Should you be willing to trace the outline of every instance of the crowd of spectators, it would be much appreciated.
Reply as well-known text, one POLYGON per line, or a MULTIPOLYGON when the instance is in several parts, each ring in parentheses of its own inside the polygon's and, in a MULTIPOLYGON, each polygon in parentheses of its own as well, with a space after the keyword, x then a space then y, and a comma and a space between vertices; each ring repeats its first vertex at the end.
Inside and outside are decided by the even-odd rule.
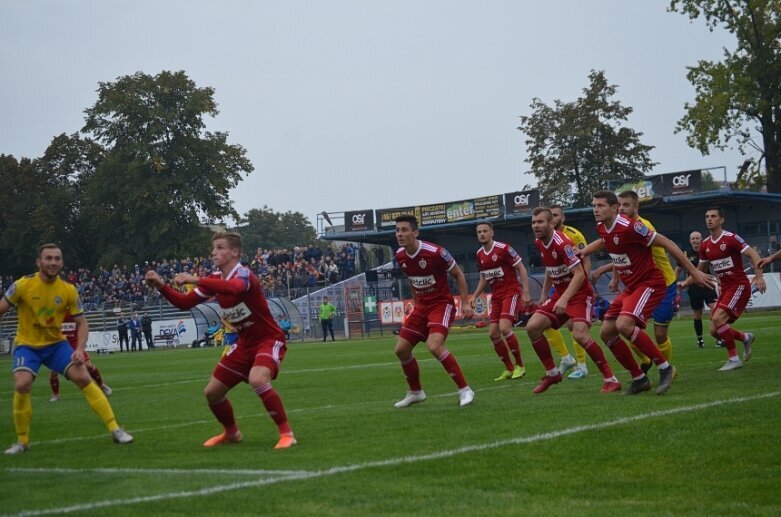
MULTIPOLYGON (((324 249, 314 246, 303 246, 290 249, 270 249, 258 248, 252 256, 242 257, 242 261, 251 268, 260 279, 268 296, 288 296, 297 297, 308 289, 339 282, 383 263, 385 256, 385 249, 377 247, 369 252, 365 248, 348 243, 341 246, 324 249)), ((211 259, 206 256, 182 259, 151 261, 131 266, 115 264, 110 270, 100 266, 95 272, 88 269, 67 270, 63 278, 76 285, 86 310, 104 309, 129 304, 138 307, 160 300, 159 293, 145 284, 142 279, 147 270, 154 269, 165 279, 170 281, 177 273, 188 272, 200 277, 208 275, 213 269, 211 259)), ((15 279, 9 276, 0 276, 0 285, 3 293, 15 279)))

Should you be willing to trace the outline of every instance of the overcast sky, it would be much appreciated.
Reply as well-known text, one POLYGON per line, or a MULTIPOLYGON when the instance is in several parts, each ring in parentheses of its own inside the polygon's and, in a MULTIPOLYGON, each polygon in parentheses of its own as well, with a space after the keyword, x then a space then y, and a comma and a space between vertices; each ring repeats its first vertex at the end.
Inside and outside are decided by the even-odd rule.
POLYGON ((243 145, 256 169, 231 196, 239 213, 266 205, 277 211, 300 211, 315 223, 317 213, 435 203, 514 191, 535 180, 523 174, 528 168, 523 134, 516 130, 532 99, 572 101, 580 95, 591 69, 601 69, 618 88, 617 100, 635 109, 627 125, 644 133, 643 143, 656 146, 651 155, 658 173, 725 165, 732 179, 743 159, 737 150, 704 156, 687 146, 683 134, 674 134, 674 126, 695 94, 684 68, 700 59, 721 59, 721 47, 734 47, 733 38, 725 32, 709 32, 703 21, 666 12, 667 0, 429 1, 195 1, 191 0, 69 1, 2 0, 0 8, 0 153, 39 158, 55 134, 77 132, 84 124, 83 110, 95 103, 97 85, 137 71, 154 75, 163 70, 183 70, 200 86, 213 86, 220 114, 206 121, 208 129, 230 132, 229 142, 243 145))

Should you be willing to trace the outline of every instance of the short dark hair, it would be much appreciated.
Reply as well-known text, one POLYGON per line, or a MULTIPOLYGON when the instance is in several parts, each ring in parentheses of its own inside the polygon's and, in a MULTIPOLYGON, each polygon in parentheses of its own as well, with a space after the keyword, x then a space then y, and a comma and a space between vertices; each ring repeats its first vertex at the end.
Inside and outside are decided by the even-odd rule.
POLYGON ((240 234, 236 232, 216 232, 212 237, 212 242, 213 242, 219 239, 225 239, 230 249, 235 249, 242 250, 242 238, 240 234))
POLYGON ((723 211, 721 207, 713 206, 706 209, 706 213, 709 211, 715 211, 718 213, 719 217, 724 218, 723 211))
POLYGON ((611 191, 605 190, 601 190, 594 193, 592 197, 596 199, 602 199, 606 200, 609 205, 618 205, 618 199, 615 193, 611 191))
POLYGON ((476 224, 476 228, 480 226, 481 225, 486 225, 493 229, 493 225, 491 222, 487 221, 481 221, 483 222, 479 222, 476 224))
POLYGON ((549 222, 552 218, 552 213, 551 208, 541 206, 537 206, 532 212, 532 216, 536 216, 542 213, 547 213, 549 222))
POLYGON ((45 243, 40 246, 38 250, 38 257, 40 258, 45 250, 50 249, 60 249, 60 247, 58 244, 49 242, 51 243, 45 243))
POLYGON ((617 198, 629 198, 636 202, 639 202, 639 197, 637 193, 633 190, 625 190, 618 194, 617 198))
POLYGON ((413 215, 409 214, 399 215, 395 220, 395 223, 401 223, 405 222, 409 223, 413 231, 418 229, 418 222, 417 218, 413 215))

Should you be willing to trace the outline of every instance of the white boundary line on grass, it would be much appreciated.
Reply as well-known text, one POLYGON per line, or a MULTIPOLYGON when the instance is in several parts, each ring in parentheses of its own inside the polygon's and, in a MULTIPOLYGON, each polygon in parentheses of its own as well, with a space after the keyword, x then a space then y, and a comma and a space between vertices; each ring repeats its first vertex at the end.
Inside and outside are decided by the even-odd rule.
POLYGON ((594 431, 655 418, 707 409, 728 404, 735 404, 779 396, 781 392, 771 392, 751 396, 730 398, 699 404, 655 411, 638 415, 620 418, 607 422, 577 426, 524 437, 519 437, 483 444, 478 444, 417 456, 407 456, 334 467, 317 471, 309 471, 255 480, 220 485, 193 490, 174 492, 134 498, 107 500, 50 509, 22 511, 17 516, 30 516, 93 510, 115 506, 136 504, 181 498, 206 496, 218 493, 242 489, 259 487, 292 480, 303 480, 323 477, 373 468, 415 463, 440 459, 512 445, 528 444, 589 431, 594 431))
POLYGON ((43 467, 13 467, 0 470, 12 473, 38 473, 71 474, 97 473, 100 474, 150 474, 173 475, 191 475, 195 474, 216 475, 292 475, 307 474, 312 471, 292 470, 235 469, 173 469, 151 468, 67 468, 55 467, 51 468, 43 467))

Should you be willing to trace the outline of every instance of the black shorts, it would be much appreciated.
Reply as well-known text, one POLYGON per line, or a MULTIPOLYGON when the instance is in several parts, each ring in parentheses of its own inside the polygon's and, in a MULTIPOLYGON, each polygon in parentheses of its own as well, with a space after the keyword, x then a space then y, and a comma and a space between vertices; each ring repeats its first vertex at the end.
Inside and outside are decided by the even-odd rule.
POLYGON ((695 285, 691 285, 688 290, 691 308, 694 310, 702 310, 705 304, 710 305, 716 301, 716 294, 715 290, 695 285))

